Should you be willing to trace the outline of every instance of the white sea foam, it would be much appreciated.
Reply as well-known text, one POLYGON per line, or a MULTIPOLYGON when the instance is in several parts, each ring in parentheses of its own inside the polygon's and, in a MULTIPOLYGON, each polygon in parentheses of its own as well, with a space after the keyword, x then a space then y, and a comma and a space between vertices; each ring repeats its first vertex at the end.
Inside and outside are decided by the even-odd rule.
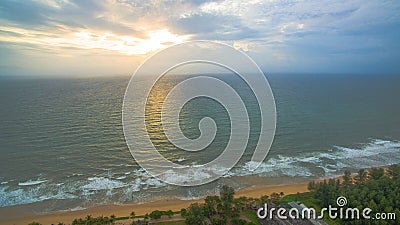
POLYGON ((86 208, 79 206, 77 207, 75 207, 68 210, 70 211, 79 211, 87 209, 86 208))
POLYGON ((178 173, 173 170, 169 170, 165 171, 162 175, 164 180, 168 183, 188 183, 203 179, 207 179, 216 174, 219 175, 223 175, 223 172, 227 169, 222 167, 217 166, 211 167, 207 167, 199 169, 199 166, 193 165, 187 170, 185 174, 178 173))
POLYGON ((146 181, 146 185, 149 186, 158 187, 165 186, 166 184, 157 179, 152 178, 147 180, 146 181))
POLYGON ((176 161, 181 162, 182 162, 186 160, 184 157, 181 157, 176 161))
POLYGON ((38 186, 33 186, 27 190, 21 189, 22 188, 16 189, 9 189, 9 187, 0 187, 0 206, 6 206, 23 204, 27 204, 52 199, 72 199, 77 198, 77 196, 55 188, 53 189, 49 188, 45 185, 38 186))
MULTIPOLYGON (((27 181, 19 182, 17 186, 12 186, 10 182, 2 181, 0 188, 0 206, 5 206, 23 204, 38 202, 50 199, 74 199, 78 198, 89 202, 96 198, 106 201, 122 201, 128 199, 144 197, 144 192, 139 192, 143 190, 160 188, 168 185, 156 179, 149 174, 143 169, 138 169, 133 171, 128 172, 121 176, 112 179, 112 173, 110 177, 96 176, 84 179, 82 174, 76 174, 64 182, 51 183, 51 182, 42 178, 36 180, 32 179, 27 181), (113 196, 119 193, 121 195, 115 200, 113 196), (102 197, 97 196, 100 192, 102 197)), ((234 168, 225 174, 224 177, 243 176, 253 175, 274 177, 289 176, 327 177, 338 174, 341 170, 350 168, 365 168, 377 166, 383 166, 396 163, 400 163, 400 142, 375 139, 371 139, 370 143, 364 145, 358 148, 352 148, 341 146, 335 146, 331 149, 319 152, 309 153, 305 153, 295 156, 278 155, 270 157, 258 167, 255 171, 248 171, 249 166, 252 162, 245 163, 234 168)), ((167 171, 165 174, 168 178, 170 182, 174 183, 180 179, 188 180, 187 175, 192 179, 206 178, 213 173, 221 173, 226 169, 221 167, 209 167, 202 170, 194 170, 183 177, 179 176, 172 171, 167 171)), ((181 198, 194 199, 200 197, 197 193, 191 193, 181 198)))
POLYGON ((23 182, 19 182, 18 185, 21 186, 28 186, 41 184, 47 181, 48 180, 38 180, 32 181, 34 180, 30 180, 23 182))
POLYGON ((360 148, 351 148, 339 146, 334 146, 334 148, 324 152, 304 154, 296 157, 294 156, 290 157, 279 155, 273 158, 269 158, 266 162, 261 163, 259 167, 254 171, 248 171, 249 165, 256 162, 248 162, 238 169, 234 169, 230 174, 230 176, 243 176, 259 174, 274 176, 315 176, 311 170, 316 168, 320 168, 324 171, 326 176, 330 176, 339 170, 347 168, 367 168, 377 166, 383 166, 398 163, 400 163, 400 142, 394 141, 388 141, 376 139, 372 139, 370 143, 360 148))
POLYGON ((103 177, 92 177, 87 179, 90 182, 83 186, 82 185, 82 189, 87 190, 92 190, 96 191, 101 190, 107 190, 116 188, 120 188, 126 186, 127 186, 127 184, 123 182, 103 177))

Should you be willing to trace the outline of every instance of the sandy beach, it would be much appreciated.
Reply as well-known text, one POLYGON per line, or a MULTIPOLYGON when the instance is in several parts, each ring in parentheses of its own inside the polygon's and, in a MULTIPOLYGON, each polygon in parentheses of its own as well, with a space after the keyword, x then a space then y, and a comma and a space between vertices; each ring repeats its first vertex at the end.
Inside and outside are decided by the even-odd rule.
MULTIPOLYGON (((143 215, 151 212, 155 210, 170 210, 177 211, 188 206, 193 203, 198 202, 203 202, 203 199, 195 200, 184 200, 173 198, 138 204, 108 205, 104 205, 77 211, 69 211, 57 212, 46 214, 35 214, 35 204, 31 204, 25 205, 0 208, 0 224, 6 224, 25 225, 33 221, 42 223, 43 224, 56 224, 60 222, 69 223, 76 218, 83 218, 87 215, 98 216, 109 216, 113 214, 118 217, 128 216, 132 210, 138 215, 143 215)), ((257 198, 263 195, 268 195, 274 192, 283 192, 286 194, 293 194, 299 192, 304 192, 308 191, 307 188, 308 182, 303 182, 299 183, 278 185, 260 185, 244 188, 237 191, 235 196, 238 197, 244 196, 257 198)))

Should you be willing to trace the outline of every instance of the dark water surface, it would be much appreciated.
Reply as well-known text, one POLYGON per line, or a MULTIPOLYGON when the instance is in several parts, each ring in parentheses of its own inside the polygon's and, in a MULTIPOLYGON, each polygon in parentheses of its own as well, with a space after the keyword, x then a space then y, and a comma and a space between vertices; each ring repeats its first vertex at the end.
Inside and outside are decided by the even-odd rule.
MULTIPOLYGON (((278 120, 274 143, 264 163, 254 173, 245 169, 252 155, 251 149, 257 142, 257 132, 259 128, 259 114, 252 95, 248 93, 247 87, 231 76, 221 75, 225 81, 231 84, 246 99, 252 127, 249 145, 243 158, 224 178, 210 184, 192 188, 185 188, 168 185, 153 178, 137 166, 127 148, 122 130, 121 111, 124 93, 129 77, 71 79, 22 79, 0 78, 0 107, 0 151, 1 155, 0 172, 0 206, 6 206, 51 200, 52 204, 46 210, 56 210, 81 207, 89 207, 95 204, 144 201, 167 196, 176 196, 182 198, 194 198, 216 192, 222 183, 227 183, 237 188, 252 185, 256 182, 268 183, 282 183, 334 176, 346 169, 354 170, 362 168, 400 163, 400 87, 400 77, 393 76, 271 75, 267 76, 275 96, 278 120)), ((181 77, 171 77, 160 82, 149 101, 149 122, 147 126, 153 142, 164 156, 171 160, 184 164, 197 164, 207 162, 215 158, 223 149, 229 136, 230 127, 229 118, 223 107, 208 99, 196 99, 187 104, 181 114, 181 126, 186 136, 194 138, 199 135, 198 121, 205 116, 213 117, 218 126, 217 138, 204 152, 194 153, 183 151, 170 144, 162 133, 162 127, 157 119, 160 104, 159 100, 181 77)))

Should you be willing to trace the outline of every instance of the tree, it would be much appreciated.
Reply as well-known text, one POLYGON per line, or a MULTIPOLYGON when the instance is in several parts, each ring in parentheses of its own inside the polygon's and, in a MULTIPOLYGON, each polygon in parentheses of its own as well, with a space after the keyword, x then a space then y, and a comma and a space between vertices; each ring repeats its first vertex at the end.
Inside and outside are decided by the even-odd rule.
POLYGON ((234 190, 233 188, 226 185, 225 184, 222 188, 221 193, 221 199, 224 212, 225 213, 229 214, 231 212, 232 208, 232 206, 234 198, 234 190))
POLYGON ((165 212, 165 216, 166 214, 170 219, 174 214, 172 210, 167 210, 169 211, 165 212))
POLYGON ((113 213, 110 217, 110 221, 111 223, 115 221, 116 219, 116 217, 113 213))
POLYGON ((357 184, 363 184, 365 183, 367 178, 367 174, 365 170, 366 169, 360 169, 358 172, 356 179, 357 184))
MULTIPOLYGON (((372 211, 388 212, 392 212, 396 210, 400 204, 400 179, 393 177, 389 172, 385 174, 384 170, 379 169, 375 169, 375 173, 371 171, 371 180, 365 179, 365 181, 362 185, 362 178, 366 173, 362 170, 358 171, 356 182, 352 185, 347 185, 338 183, 328 182, 325 181, 318 184, 313 196, 317 200, 319 207, 326 207, 330 204, 334 204, 339 196, 344 196, 348 198, 348 202, 346 207, 353 208, 363 209, 367 207, 372 209, 372 211)), ((392 220, 386 220, 376 221, 364 220, 360 218, 360 220, 340 220, 337 224, 400 224, 398 221, 392 220)))
POLYGON ((133 210, 130 214, 130 218, 133 219, 135 218, 135 212, 133 210))
POLYGON ((394 212, 396 216, 395 222, 397 223, 395 224, 400 224, 400 215, 399 217, 400 213, 400 210, 399 209, 395 209, 394 212))
POLYGON ((382 168, 373 168, 371 172, 371 178, 375 180, 377 180, 383 176, 384 174, 384 169, 382 168))
POLYGON ((260 205, 265 205, 263 204, 268 203, 269 199, 269 196, 268 195, 264 195, 260 197, 260 205))
POLYGON ((279 194, 275 192, 273 192, 270 197, 272 202, 274 203, 278 203, 280 200, 281 199, 280 194, 279 194))
POLYGON ((352 182, 351 172, 347 170, 345 170, 344 173, 343 179, 343 183, 346 187, 347 186, 351 185, 353 181, 352 182))
POLYGON ((189 225, 203 225, 205 222, 205 217, 203 212, 203 208, 200 204, 196 203, 194 203, 190 205, 185 216, 185 223, 189 225))
POLYGON ((183 207, 180 211, 180 215, 185 218, 187 214, 187 210, 184 208, 183 207))
POLYGON ((247 223, 248 222, 242 219, 234 218, 236 219, 232 219, 232 221, 231 221, 233 225, 246 225, 247 223))
POLYGON ((216 207, 217 205, 220 200, 218 196, 207 196, 205 200, 205 204, 208 208, 209 212, 210 210, 211 215, 217 214, 215 213, 217 212, 216 207))
POLYGON ((308 183, 308 189, 310 192, 315 191, 317 187, 315 181, 312 181, 308 183))
POLYGON ((208 205, 204 204, 205 205, 202 205, 204 215, 209 218, 211 218, 211 217, 213 214, 212 210, 208 205))
POLYGON ((227 223, 227 222, 226 218, 212 218, 211 220, 211 224, 214 225, 226 225, 227 223))
POLYGON ((149 214, 149 217, 152 219, 160 219, 163 214, 161 211, 157 210, 154 211, 149 214))
POLYGON ((396 178, 400 177, 400 166, 398 165, 391 165, 390 167, 389 165, 388 172, 389 176, 393 177, 391 178, 396 178))

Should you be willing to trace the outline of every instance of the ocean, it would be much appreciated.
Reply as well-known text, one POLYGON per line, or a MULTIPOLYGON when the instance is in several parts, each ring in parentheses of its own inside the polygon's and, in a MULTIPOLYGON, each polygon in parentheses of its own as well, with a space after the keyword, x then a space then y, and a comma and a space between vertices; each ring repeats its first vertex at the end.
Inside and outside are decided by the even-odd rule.
MULTIPOLYGON (((77 210, 101 204, 116 204, 149 201, 162 198, 177 197, 183 199, 194 199, 217 193, 224 183, 237 189, 257 184, 279 184, 333 177, 342 174, 344 170, 355 171, 359 169, 400 163, 400 76, 368 75, 280 74, 267 75, 276 101, 277 117, 277 127, 274 142, 267 157, 256 171, 246 170, 258 137, 260 115, 254 97, 240 79, 229 74, 215 74, 236 89, 246 103, 251 123, 250 139, 244 155, 236 166, 216 182, 194 187, 182 187, 166 184, 154 178, 138 166, 135 162, 125 142, 121 119, 121 112, 124 94, 130 77, 54 78, 0 78, 0 151, 1 155, 0 172, 0 207, 42 202, 46 206, 37 210, 43 212, 71 209, 77 210)), ((215 140, 202 152, 187 152, 173 146, 163 133, 159 110, 166 93, 180 80, 185 79, 184 75, 171 76, 159 81, 149 99, 147 128, 153 143, 164 157, 177 163, 188 165, 195 165, 210 161, 221 153, 229 138, 230 122, 226 110, 216 102, 205 98, 195 99, 186 105, 180 115, 181 128, 189 138, 199 137, 198 122, 205 116, 210 116, 216 121, 218 128, 215 140)))

